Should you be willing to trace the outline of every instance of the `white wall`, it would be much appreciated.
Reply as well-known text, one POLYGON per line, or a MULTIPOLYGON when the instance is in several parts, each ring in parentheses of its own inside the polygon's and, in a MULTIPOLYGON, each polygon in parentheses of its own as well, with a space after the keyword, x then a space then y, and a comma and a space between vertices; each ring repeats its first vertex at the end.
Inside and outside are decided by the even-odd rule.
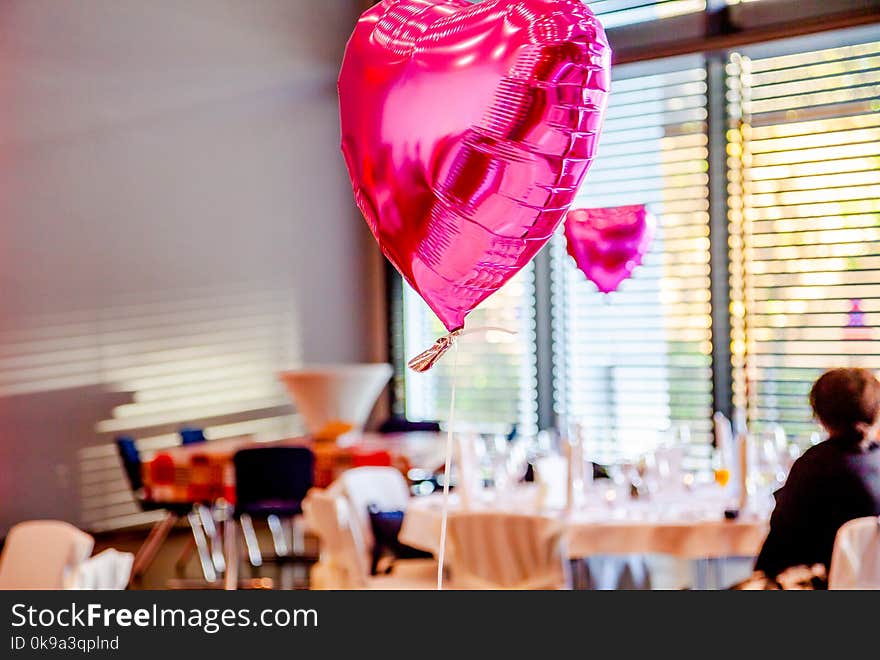
POLYGON ((355 22, 357 2, 338 0, 77 0, 5 0, 0 6, 0 534, 18 519, 56 516, 94 529, 137 521, 110 442, 116 433, 129 433, 144 439, 145 448, 174 442, 173 432, 186 422, 211 426, 214 437, 250 431, 270 435, 296 431, 296 422, 276 381, 276 370, 298 363, 373 359, 377 327, 375 250, 354 205, 339 149, 335 81, 344 43, 355 22))

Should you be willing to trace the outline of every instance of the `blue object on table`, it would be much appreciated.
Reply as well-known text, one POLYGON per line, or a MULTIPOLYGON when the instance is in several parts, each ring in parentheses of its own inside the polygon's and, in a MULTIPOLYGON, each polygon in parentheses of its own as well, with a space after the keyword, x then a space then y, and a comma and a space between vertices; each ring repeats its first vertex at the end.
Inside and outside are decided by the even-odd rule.
POLYGON ((407 432, 418 432, 422 431, 431 432, 440 432, 440 422, 432 421, 415 421, 409 420, 404 417, 393 415, 379 426, 378 433, 385 434, 407 432))
POLYGON ((191 427, 187 427, 180 429, 179 434, 181 438, 181 445, 187 445, 200 443, 206 441, 203 429, 191 427))

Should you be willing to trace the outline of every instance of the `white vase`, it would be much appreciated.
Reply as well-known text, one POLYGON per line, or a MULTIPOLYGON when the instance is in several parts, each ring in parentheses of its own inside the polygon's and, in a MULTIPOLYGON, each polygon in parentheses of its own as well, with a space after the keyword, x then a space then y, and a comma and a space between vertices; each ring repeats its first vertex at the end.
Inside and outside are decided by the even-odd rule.
POLYGON ((385 363, 356 363, 349 364, 309 366, 283 372, 279 376, 285 385, 297 411, 303 418, 307 431, 312 435, 319 436, 326 435, 330 428, 345 428, 357 431, 362 430, 379 396, 393 373, 392 365, 385 363))

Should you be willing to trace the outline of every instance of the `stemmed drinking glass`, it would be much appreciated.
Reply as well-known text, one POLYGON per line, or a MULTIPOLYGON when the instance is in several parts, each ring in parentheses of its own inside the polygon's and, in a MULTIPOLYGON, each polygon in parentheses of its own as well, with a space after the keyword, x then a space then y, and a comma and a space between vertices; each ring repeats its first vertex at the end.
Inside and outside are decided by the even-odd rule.
POLYGON ((748 458, 748 472, 746 485, 748 493, 758 511, 766 513, 772 507, 774 491, 783 484, 786 478, 786 468, 787 456, 780 448, 776 433, 772 429, 749 437, 748 458))
POLYGON ((506 459, 508 476, 514 484, 524 480, 528 470, 530 456, 531 452, 529 439, 524 437, 518 437, 508 442, 506 459))

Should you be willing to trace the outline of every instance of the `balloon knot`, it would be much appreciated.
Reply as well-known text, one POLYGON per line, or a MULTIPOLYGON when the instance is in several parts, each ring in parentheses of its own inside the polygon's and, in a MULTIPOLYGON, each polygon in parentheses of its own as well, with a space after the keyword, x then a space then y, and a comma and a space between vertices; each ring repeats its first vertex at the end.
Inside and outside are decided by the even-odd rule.
POLYGON ((421 373, 430 370, 438 360, 454 345, 456 339, 461 333, 463 329, 459 328, 441 337, 429 348, 410 360, 407 366, 414 371, 421 373))

